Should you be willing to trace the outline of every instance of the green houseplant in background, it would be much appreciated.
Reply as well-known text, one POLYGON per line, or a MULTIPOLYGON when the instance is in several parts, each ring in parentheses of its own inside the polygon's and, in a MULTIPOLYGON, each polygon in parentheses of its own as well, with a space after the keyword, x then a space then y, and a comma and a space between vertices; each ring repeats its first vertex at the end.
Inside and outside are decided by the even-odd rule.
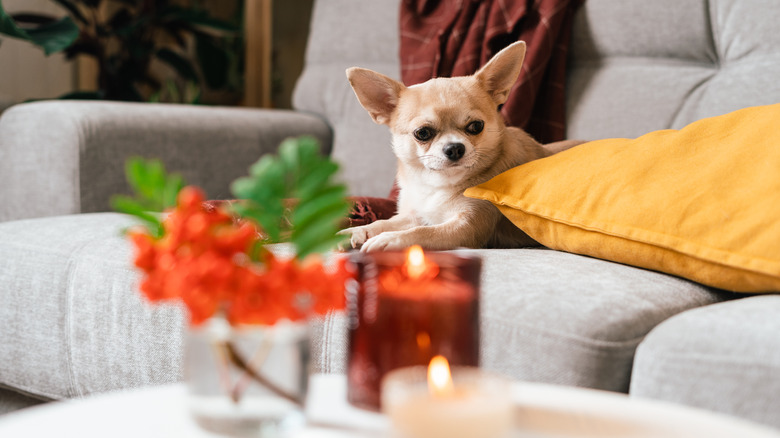
POLYGON ((184 6, 172 0, 50 0, 68 11, 68 16, 60 18, 34 13, 8 14, 0 1, 0 34, 27 41, 43 49, 48 54, 63 52, 68 60, 80 55, 92 57, 98 64, 98 85, 96 91, 74 93, 63 97, 68 98, 199 103, 202 90, 237 90, 240 86, 241 38, 239 17, 229 22, 215 18, 200 6, 184 6), (161 71, 160 65, 168 65, 167 73, 161 71))

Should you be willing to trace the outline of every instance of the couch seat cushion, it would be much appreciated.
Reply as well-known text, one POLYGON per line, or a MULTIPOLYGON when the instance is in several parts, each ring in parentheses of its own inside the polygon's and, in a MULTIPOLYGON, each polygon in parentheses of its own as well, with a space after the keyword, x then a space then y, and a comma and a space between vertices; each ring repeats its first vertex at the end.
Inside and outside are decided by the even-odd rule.
MULTIPOLYGON (((134 222, 120 214, 106 213, 46 218, 0 223, 0 303, 0 333, 5 341, 0 344, 0 384, 28 393, 56 399, 110 390, 171 382, 181 379, 182 330, 186 323, 180 306, 147 304, 136 290, 140 275, 132 268, 130 247, 119 231, 134 222)), ((519 379, 627 391, 635 347, 654 326, 681 311, 720 301, 730 296, 675 277, 567 253, 543 249, 475 250, 484 259, 481 299, 481 361, 485 368, 519 379)), ((314 330, 314 371, 343 372, 346 361, 346 317, 340 313, 318 321, 314 330)))
MULTIPOLYGON (((682 279, 618 264, 546 249, 517 249, 513 250, 468 250, 483 257, 481 301, 481 366, 517 379, 588 387, 627 392, 635 348, 650 330, 665 319, 682 311, 726 299, 732 295, 716 292, 682 279)), ((326 318, 322 331, 317 334, 318 343, 322 346, 314 357, 320 372, 343 372, 345 367, 346 337, 346 319, 343 314, 326 318)))
POLYGON ((180 379, 182 328, 184 324, 183 310, 172 305, 152 306, 145 302, 135 288, 140 278, 133 268, 130 246, 120 232, 134 221, 121 214, 106 213, 45 218, 0 223, 0 330, 3 340, 0 344, 0 384, 32 394, 54 399, 80 396, 95 392, 170 382, 180 379))
POLYGON ((638 348, 635 361, 631 386, 631 395, 664 400, 721 412, 749 419, 780 428, 780 336, 780 295, 765 295, 746 298, 693 310, 671 318, 652 330, 638 348))

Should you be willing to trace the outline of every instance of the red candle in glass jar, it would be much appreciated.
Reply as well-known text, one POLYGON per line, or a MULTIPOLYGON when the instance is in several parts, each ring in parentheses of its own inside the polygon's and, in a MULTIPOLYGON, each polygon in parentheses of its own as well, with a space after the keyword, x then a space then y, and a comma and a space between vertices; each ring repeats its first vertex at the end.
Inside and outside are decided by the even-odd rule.
POLYGON ((388 252, 360 254, 353 258, 358 271, 357 287, 350 292, 349 309, 348 399, 354 406, 379 411, 381 380, 386 373, 398 368, 417 365, 427 365, 435 355, 445 356, 453 365, 478 366, 479 356, 479 282, 481 267, 481 259, 449 253, 425 253, 417 245, 404 252, 388 252))

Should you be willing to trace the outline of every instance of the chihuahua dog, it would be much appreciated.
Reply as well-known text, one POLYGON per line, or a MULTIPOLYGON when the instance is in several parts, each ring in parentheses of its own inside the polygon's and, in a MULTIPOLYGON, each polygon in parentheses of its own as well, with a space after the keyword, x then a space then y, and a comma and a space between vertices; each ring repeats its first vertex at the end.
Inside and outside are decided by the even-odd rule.
POLYGON ((484 182, 509 169, 535 159, 543 158, 574 144, 567 142, 542 146, 523 130, 506 126, 498 110, 507 98, 520 73, 526 50, 525 43, 521 41, 504 48, 471 77, 435 78, 424 83, 408 87, 397 81, 373 71, 354 67, 347 70, 347 77, 359 101, 376 123, 387 125, 392 133, 392 147, 397 158, 398 210, 395 216, 366 225, 345 229, 340 232, 350 236, 351 247, 367 251, 403 249, 416 243, 427 249, 440 250, 462 247, 516 247, 537 244, 510 222, 488 201, 467 198, 462 194, 466 189, 484 182))

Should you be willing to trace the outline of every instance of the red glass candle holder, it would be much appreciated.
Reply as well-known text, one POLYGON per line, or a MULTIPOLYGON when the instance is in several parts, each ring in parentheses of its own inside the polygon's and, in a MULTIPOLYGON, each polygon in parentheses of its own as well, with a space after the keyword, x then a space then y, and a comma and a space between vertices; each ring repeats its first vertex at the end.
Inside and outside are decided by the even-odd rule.
POLYGON ((359 254, 352 257, 358 273, 358 281, 349 293, 348 370, 348 400, 353 406, 379 411, 381 397, 380 390, 382 377, 392 370, 408 366, 427 365, 434 355, 443 355, 452 365, 479 366, 479 287, 481 260, 476 257, 440 252, 425 253, 423 264, 410 264, 409 251, 359 254))

